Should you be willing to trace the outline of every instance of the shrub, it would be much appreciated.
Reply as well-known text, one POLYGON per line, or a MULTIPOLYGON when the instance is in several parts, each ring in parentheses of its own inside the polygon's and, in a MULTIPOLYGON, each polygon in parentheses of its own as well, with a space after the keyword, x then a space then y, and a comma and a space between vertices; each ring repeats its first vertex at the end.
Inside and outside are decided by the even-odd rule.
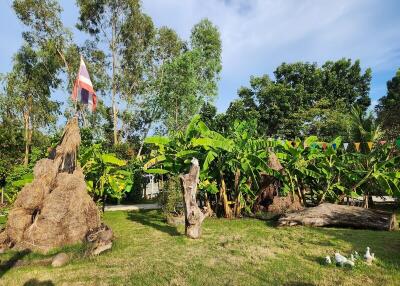
POLYGON ((168 179, 164 186, 163 190, 159 196, 159 203, 163 211, 166 216, 171 215, 176 216, 183 215, 184 210, 183 206, 182 199, 181 185, 179 177, 173 176, 168 179))

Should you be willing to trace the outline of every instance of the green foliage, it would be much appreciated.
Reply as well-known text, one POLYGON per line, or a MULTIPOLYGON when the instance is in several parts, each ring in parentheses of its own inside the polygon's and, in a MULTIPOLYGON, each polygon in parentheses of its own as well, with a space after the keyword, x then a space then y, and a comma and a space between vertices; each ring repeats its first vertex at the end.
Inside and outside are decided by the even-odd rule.
MULTIPOLYGON (((270 171, 267 162, 268 157, 266 149, 268 143, 264 140, 255 138, 253 133, 255 122, 235 122, 233 136, 227 137, 209 129, 201 120, 198 114, 190 122, 185 132, 174 133, 171 138, 163 137, 148 137, 145 142, 155 146, 150 158, 144 166, 146 172, 154 174, 170 174, 174 176, 187 171, 192 157, 196 157, 200 161, 201 168, 199 189, 212 195, 220 191, 220 200, 225 204, 235 204, 237 216, 243 208, 250 209, 258 188, 259 173, 265 171, 270 171), (225 188, 226 184, 231 191, 229 197, 225 197, 225 188)), ((231 215, 225 212, 226 217, 231 215)))
POLYGON ((8 175, 5 181, 4 189, 4 197, 7 204, 12 204, 15 200, 18 193, 26 184, 32 182, 33 176, 32 169, 29 167, 24 167, 23 165, 19 165, 14 167, 8 175))
MULTIPOLYGON (((188 126, 185 132, 177 132, 169 137, 154 136, 146 139, 146 143, 151 144, 153 148, 150 158, 144 166, 145 172, 153 174, 168 174, 175 176, 187 171, 192 157, 196 157, 201 165, 199 189, 213 196, 218 193, 220 202, 232 206, 236 216, 244 209, 250 212, 259 190, 260 173, 266 173, 275 176, 282 184, 280 191, 283 195, 291 194, 299 197, 304 204, 318 204, 325 201, 337 202, 343 201, 345 197, 353 197, 375 195, 387 195, 400 196, 399 183, 399 156, 390 144, 383 145, 379 143, 379 127, 375 128, 369 124, 365 125, 363 118, 357 111, 353 111, 354 125, 365 140, 372 140, 374 148, 370 151, 362 147, 360 152, 344 151, 341 137, 336 138, 330 142, 322 142, 315 136, 308 137, 303 141, 299 139, 295 141, 267 140, 256 136, 256 121, 236 121, 231 128, 230 135, 224 136, 210 129, 200 120, 200 116, 195 116, 188 126), (282 174, 271 169, 268 164, 268 158, 271 151, 276 154, 284 168, 282 174), (224 191, 228 192, 225 198, 224 191)), ((225 207, 225 216, 227 211, 225 207)))
POLYGON ((165 215, 183 215, 184 210, 183 207, 182 198, 181 183, 179 177, 175 176, 169 178, 166 182, 162 191, 159 197, 159 203, 165 215))
POLYGON ((382 97, 379 101, 376 107, 376 111, 378 116, 378 120, 384 129, 387 136, 392 139, 397 139, 400 135, 400 116, 399 112, 400 106, 400 69, 398 69, 395 76, 387 82, 387 95, 382 97))
POLYGON ((162 67, 163 79, 160 83, 160 94, 158 103, 161 111, 161 120, 168 130, 184 130, 191 117, 198 112, 205 101, 215 98, 217 91, 217 82, 221 68, 221 42, 219 33, 216 27, 207 19, 204 19, 193 27, 191 35, 190 48, 189 47, 170 61, 165 63, 162 67))
POLYGON ((126 170, 127 162, 118 158, 113 154, 103 153, 100 144, 95 144, 81 151, 79 159, 83 169, 89 193, 91 193, 96 200, 100 201, 104 204, 107 197, 121 200, 125 194, 131 191, 133 183, 130 172, 126 170))
POLYGON ((250 87, 242 87, 238 93, 240 99, 231 103, 224 117, 220 119, 222 130, 226 131, 228 127, 226 122, 232 122, 236 119, 247 120, 254 118, 258 120, 258 131, 260 135, 277 136, 293 139, 300 135, 306 136, 315 135, 324 140, 332 140, 337 136, 347 136, 348 116, 348 110, 353 106, 357 106, 364 112, 369 105, 371 100, 368 95, 371 76, 371 69, 362 72, 359 61, 352 62, 351 60, 343 59, 334 62, 329 61, 320 67, 315 64, 301 62, 290 64, 282 63, 274 72, 275 80, 271 80, 267 75, 259 77, 250 77, 250 87))

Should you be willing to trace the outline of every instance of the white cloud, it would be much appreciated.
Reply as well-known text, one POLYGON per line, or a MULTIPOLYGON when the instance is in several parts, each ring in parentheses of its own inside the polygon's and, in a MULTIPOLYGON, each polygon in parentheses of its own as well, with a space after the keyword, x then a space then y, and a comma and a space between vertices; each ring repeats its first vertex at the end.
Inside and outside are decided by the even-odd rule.
POLYGON ((276 66, 283 62, 303 61, 320 62, 347 57, 354 59, 359 58, 364 67, 370 67, 377 71, 392 69, 399 64, 400 52, 400 18, 391 14, 397 3, 386 2, 367 0, 343 0, 329 1, 309 0, 304 1, 290 0, 286 1, 260 0, 249 1, 245 0, 148 0, 143 3, 144 11, 150 15, 158 26, 164 25, 172 27, 185 39, 189 38, 191 27, 201 19, 206 17, 219 27, 223 45, 223 67, 218 106, 223 110, 236 95, 236 90, 240 85, 247 84, 250 75, 255 74, 272 73, 276 66))

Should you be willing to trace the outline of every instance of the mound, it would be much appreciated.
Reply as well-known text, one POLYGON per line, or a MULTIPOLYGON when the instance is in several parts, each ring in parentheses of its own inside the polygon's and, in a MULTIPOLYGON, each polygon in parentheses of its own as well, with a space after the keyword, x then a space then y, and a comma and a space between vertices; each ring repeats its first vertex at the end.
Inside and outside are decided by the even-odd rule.
POLYGON ((87 192, 83 172, 76 164, 76 155, 80 142, 80 136, 77 118, 73 118, 67 124, 60 144, 52 153, 49 159, 43 159, 37 162, 34 169, 34 181, 23 188, 19 194, 9 215, 5 230, 0 235, 0 248, 27 249, 45 253, 54 248, 77 243, 84 241, 88 232, 101 226, 99 210, 94 202, 87 192))

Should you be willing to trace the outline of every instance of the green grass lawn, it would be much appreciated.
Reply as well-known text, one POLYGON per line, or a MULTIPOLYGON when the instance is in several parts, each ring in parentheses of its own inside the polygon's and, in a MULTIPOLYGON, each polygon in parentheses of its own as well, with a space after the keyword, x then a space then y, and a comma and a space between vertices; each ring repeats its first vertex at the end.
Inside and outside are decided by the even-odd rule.
MULTIPOLYGON (((82 246, 70 247, 63 250, 74 256, 73 262, 62 268, 36 265, 15 266, 9 269, 6 264, 16 253, 1 254, 0 285, 52 285, 400 285, 400 232, 389 232, 343 229, 298 227, 290 228, 276 228, 269 222, 252 219, 229 220, 221 219, 206 219, 203 225, 203 237, 197 241, 185 238, 183 226, 176 228, 165 224, 159 211, 144 211, 140 212, 106 212, 104 219, 114 230, 116 238, 113 250, 93 258, 84 258, 82 246), (377 257, 375 264, 370 267, 359 261, 354 269, 340 268, 333 265, 325 266, 321 264, 323 257, 336 251, 347 254, 354 250, 364 253, 366 246, 370 246, 377 257)), ((46 257, 36 254, 28 254, 21 259, 33 263, 46 257)))

